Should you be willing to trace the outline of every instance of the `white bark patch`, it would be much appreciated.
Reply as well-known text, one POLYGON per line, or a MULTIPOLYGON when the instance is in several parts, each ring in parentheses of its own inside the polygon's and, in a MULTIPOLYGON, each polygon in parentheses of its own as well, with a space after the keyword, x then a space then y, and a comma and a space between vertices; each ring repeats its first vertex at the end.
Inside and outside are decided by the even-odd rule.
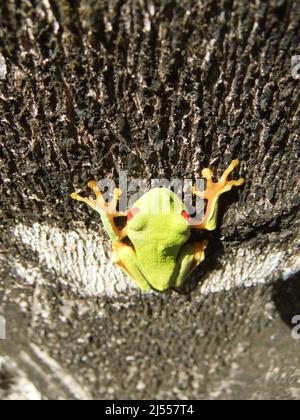
MULTIPOLYGON (((41 267, 40 269, 30 266, 24 267, 21 263, 16 263, 16 272, 27 284, 42 283, 43 274, 42 269, 52 270, 62 284, 81 296, 102 296, 117 297, 121 295, 136 294, 140 293, 138 288, 133 281, 127 278, 105 253, 101 237, 93 232, 89 232, 84 228, 78 228, 77 231, 64 232, 57 228, 42 224, 35 224, 30 227, 20 224, 14 228, 14 235, 33 251, 37 253, 41 267)), ((253 249, 246 246, 234 247, 218 260, 220 268, 213 269, 199 288, 201 294, 217 293, 239 287, 250 287, 272 281, 280 276, 286 280, 300 269, 300 257, 297 242, 291 242, 287 252, 282 249, 281 245, 272 243, 261 249, 253 249)))
POLYGON ((7 68, 5 58, 0 53, 0 80, 4 80, 6 78, 7 72, 7 68))
POLYGON ((263 284, 274 280, 280 276, 285 280, 289 278, 295 273, 300 270, 300 256, 292 252, 288 256, 286 252, 276 248, 273 244, 269 244, 264 250, 244 248, 234 249, 230 257, 230 262, 227 255, 227 261, 220 261, 222 268, 215 270, 201 288, 201 292, 205 294, 226 291, 238 287, 251 287, 259 284, 263 284))
MULTIPOLYGON (((35 224, 31 227, 20 224, 14 228, 14 235, 38 254, 39 259, 41 266, 53 271, 64 278, 60 278, 61 283, 69 287, 76 293, 86 296, 116 296, 121 293, 138 292, 138 288, 130 280, 125 277, 119 269, 115 267, 111 260, 106 257, 100 237, 92 232, 88 232, 83 228, 76 231, 66 233, 56 228, 41 224, 35 224)), ((30 268, 22 268, 18 263, 17 270, 18 274, 22 276, 26 282, 32 283, 33 277, 40 278, 40 274, 30 268)))

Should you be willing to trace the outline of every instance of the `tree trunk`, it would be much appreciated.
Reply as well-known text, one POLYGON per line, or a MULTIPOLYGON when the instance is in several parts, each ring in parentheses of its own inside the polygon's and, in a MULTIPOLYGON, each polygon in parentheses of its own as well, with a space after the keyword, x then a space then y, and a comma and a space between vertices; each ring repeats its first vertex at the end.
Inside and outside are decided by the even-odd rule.
POLYGON ((4 0, 0 6, 0 104, 1 108, 0 155, 1 159, 0 322, 6 321, 6 339, 0 342, 0 398, 166 398, 295 398, 300 398, 299 344, 296 339, 294 315, 300 315, 299 256, 299 82, 298 72, 300 11, 298 1, 168 0, 4 0), (232 192, 222 199, 218 231, 211 234, 206 259, 182 293, 175 292, 142 294, 111 262, 110 245, 97 214, 70 200, 69 195, 76 190, 86 190, 87 180, 117 177, 120 170, 127 170, 130 179, 189 178, 197 176, 203 167, 210 166, 219 174, 234 157, 241 160, 240 174, 247 179, 244 188, 232 192))

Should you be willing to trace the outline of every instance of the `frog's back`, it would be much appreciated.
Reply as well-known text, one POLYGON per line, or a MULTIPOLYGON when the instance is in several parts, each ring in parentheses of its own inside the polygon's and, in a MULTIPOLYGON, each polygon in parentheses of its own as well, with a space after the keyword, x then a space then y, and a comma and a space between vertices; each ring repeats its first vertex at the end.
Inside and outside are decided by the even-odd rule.
POLYGON ((135 202, 134 207, 138 207, 142 213, 147 214, 174 214, 180 214, 185 208, 184 204, 180 198, 174 192, 167 188, 153 188, 147 192, 135 202))

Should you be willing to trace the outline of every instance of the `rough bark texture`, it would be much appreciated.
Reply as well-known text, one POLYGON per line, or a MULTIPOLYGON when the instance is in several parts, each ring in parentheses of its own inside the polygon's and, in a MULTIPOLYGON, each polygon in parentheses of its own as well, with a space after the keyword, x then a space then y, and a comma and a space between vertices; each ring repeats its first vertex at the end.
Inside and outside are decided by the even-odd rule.
POLYGON ((291 58, 299 53, 300 2, 288 0, 253 1, 139 0, 5 0, 0 4, 0 119, 1 197, 0 312, 7 320, 7 340, 0 342, 0 398, 53 398, 300 398, 299 341, 291 339, 291 318, 300 312, 299 259, 299 94, 299 80, 292 75, 291 58), (70 200, 69 193, 84 187, 90 178, 117 177, 119 168, 128 170, 130 178, 189 178, 208 164, 220 173, 231 159, 238 157, 242 163, 240 172, 246 179, 246 187, 223 198, 220 218, 221 228, 212 234, 206 260, 183 293, 142 294, 113 267, 109 258, 109 246, 96 214, 70 200))

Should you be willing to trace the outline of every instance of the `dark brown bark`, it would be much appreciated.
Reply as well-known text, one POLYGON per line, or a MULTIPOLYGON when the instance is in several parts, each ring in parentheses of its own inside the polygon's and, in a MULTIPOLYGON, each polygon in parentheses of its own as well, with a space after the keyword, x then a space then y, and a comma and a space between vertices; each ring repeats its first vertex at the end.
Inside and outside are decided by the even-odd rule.
POLYGON ((6 317, 8 339, 1 342, 0 355, 7 357, 0 381, 10 387, 9 374, 22 371, 48 398, 234 398, 238 397, 295 398, 300 397, 297 343, 286 326, 300 309, 295 296, 299 296, 299 80, 292 72, 292 57, 299 55, 299 2, 290 0, 250 1, 186 0, 177 1, 111 0, 5 0, 0 4, 0 159, 1 228, 0 313, 6 317), (223 198, 220 219, 221 228, 212 235, 207 257, 183 294, 140 295, 132 289, 111 290, 111 284, 123 284, 117 271, 111 271, 109 244, 95 214, 71 201, 68 195, 92 178, 117 177, 119 167, 128 170, 131 178, 189 178, 205 166, 213 166, 219 174, 234 157, 241 160, 240 174, 246 178, 245 188, 223 198), (99 293, 86 291, 88 280, 97 281, 97 270, 104 285, 99 293))

